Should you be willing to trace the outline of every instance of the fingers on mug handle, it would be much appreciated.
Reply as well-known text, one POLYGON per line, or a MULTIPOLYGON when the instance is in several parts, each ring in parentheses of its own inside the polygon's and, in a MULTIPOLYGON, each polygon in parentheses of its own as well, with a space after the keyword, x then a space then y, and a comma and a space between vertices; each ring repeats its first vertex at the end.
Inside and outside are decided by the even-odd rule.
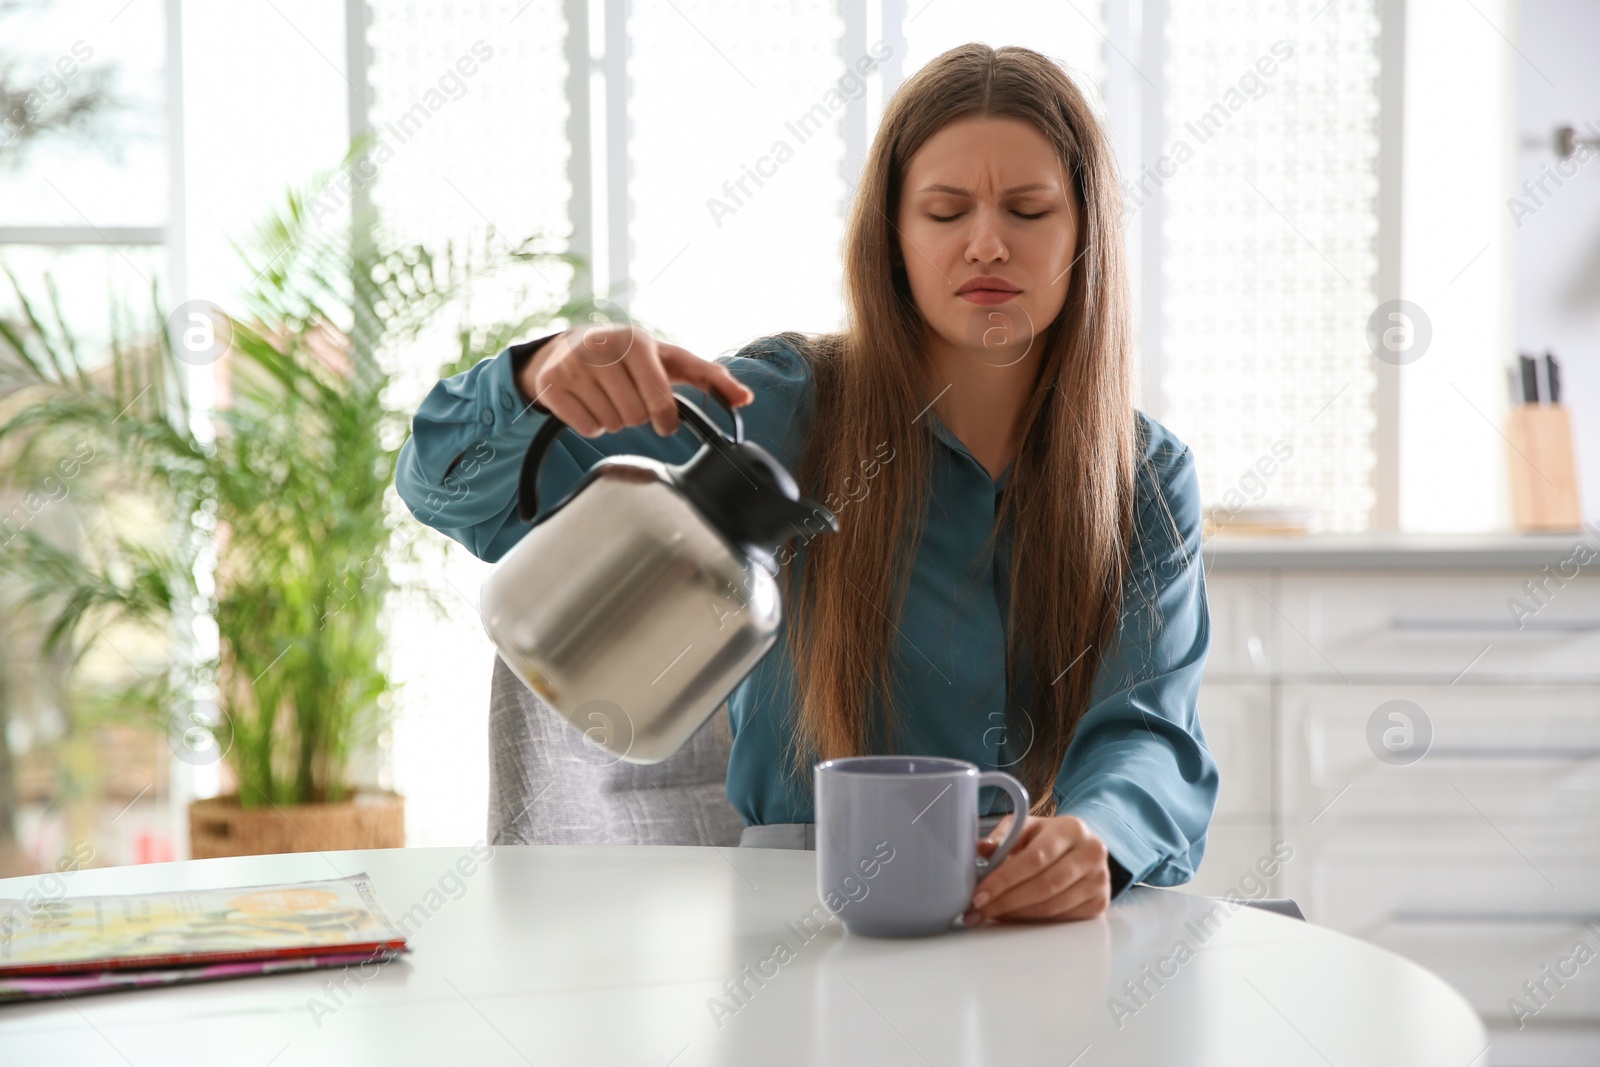
POLYGON ((1017 778, 1003 772, 986 771, 979 775, 979 786, 992 785, 1002 788, 1010 795, 1013 805, 1010 824, 1005 836, 989 857, 978 859, 980 880, 995 869, 1005 858, 1019 838, 1027 822, 1026 815, 1031 805, 1027 790, 1017 778))

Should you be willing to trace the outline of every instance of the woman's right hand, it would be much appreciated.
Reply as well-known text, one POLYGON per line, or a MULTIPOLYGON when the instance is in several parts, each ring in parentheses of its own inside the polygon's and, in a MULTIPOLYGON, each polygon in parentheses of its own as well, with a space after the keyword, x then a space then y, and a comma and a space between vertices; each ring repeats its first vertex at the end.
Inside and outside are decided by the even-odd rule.
POLYGON ((620 324, 587 326, 567 331, 546 342, 518 375, 517 383, 526 401, 536 401, 582 436, 593 437, 649 421, 661 436, 676 432, 680 420, 670 384, 687 384, 722 397, 730 406, 743 406, 755 399, 751 390, 739 382, 724 365, 702 359, 680 347, 659 341, 639 326, 620 324))

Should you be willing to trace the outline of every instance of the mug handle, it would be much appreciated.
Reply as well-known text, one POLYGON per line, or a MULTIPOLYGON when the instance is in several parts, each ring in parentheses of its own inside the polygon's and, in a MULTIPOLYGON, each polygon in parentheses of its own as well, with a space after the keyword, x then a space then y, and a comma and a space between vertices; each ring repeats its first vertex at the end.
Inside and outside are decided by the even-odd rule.
POLYGON ((1016 778, 1006 772, 986 771, 979 775, 979 786, 994 785, 1006 790, 1013 802, 1013 819, 1006 836, 987 859, 981 856, 976 857, 978 876, 980 882, 1002 862, 1017 840, 1025 826, 1026 816, 1030 809, 1030 799, 1025 786, 1016 778))

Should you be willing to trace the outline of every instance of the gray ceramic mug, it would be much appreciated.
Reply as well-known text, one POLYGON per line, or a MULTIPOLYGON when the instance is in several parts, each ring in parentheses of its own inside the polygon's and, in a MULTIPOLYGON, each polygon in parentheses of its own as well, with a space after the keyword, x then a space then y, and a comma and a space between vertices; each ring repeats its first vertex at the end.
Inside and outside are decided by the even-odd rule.
POLYGON ((947 931, 965 913, 977 884, 1004 859, 1023 830, 1025 819, 1014 817, 1005 838, 987 859, 977 856, 979 786, 996 785, 1010 793, 1014 813, 1026 813, 1031 803, 1023 783, 1005 772, 982 771, 973 763, 957 759, 917 756, 863 756, 821 761, 814 768, 815 828, 819 897, 852 934, 882 937, 922 936, 947 931))

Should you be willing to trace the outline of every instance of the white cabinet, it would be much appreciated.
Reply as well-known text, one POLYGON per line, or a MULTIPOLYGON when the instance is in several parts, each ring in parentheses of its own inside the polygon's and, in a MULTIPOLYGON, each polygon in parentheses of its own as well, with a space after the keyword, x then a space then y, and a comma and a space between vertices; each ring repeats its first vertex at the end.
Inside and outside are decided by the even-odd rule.
MULTIPOLYGON (((1220 782, 1218 798, 1201 863, 1187 890, 1205 895, 1278 896, 1275 879, 1268 880, 1266 892, 1253 889, 1255 883, 1248 881, 1262 857, 1272 860, 1274 799, 1273 790, 1273 690, 1268 684, 1209 683, 1202 685, 1197 706, 1202 730, 1218 764, 1220 782)), ((1276 865, 1268 861, 1263 868, 1271 872, 1276 865)))
POLYGON ((1273 673, 1276 660, 1276 618, 1272 605, 1274 580, 1271 574, 1227 574, 1212 572, 1205 577, 1211 635, 1207 664, 1207 677, 1231 680, 1248 679, 1265 680, 1273 673))
POLYGON ((1405 820, 1448 820, 1467 824, 1509 818, 1592 825, 1600 837, 1600 688, 1580 686, 1470 685, 1329 685, 1285 684, 1280 691, 1283 818, 1288 825, 1308 824, 1322 812, 1318 825, 1405 820), (1380 733, 1393 733, 1394 747, 1384 746, 1380 733))
POLYGON ((1527 574, 1516 571, 1488 571, 1470 574, 1448 572, 1428 575, 1348 572, 1282 574, 1280 602, 1284 674, 1333 677, 1337 681, 1371 675, 1437 679, 1449 682, 1470 680, 1600 680, 1600 580, 1585 577, 1548 590, 1537 600, 1526 592, 1527 574))
POLYGON ((1189 890, 1209 894, 1237 892, 1239 880, 1280 840, 1294 849, 1267 892, 1296 899, 1310 920, 1382 945, 1431 969, 1459 988, 1490 1025, 1515 1027, 1512 999, 1538 1010, 1534 1022, 1593 1025, 1600 1022, 1600 578, 1588 573, 1544 584, 1535 598, 1526 583, 1547 573, 1528 561, 1481 552, 1469 565, 1440 567, 1438 557, 1391 552, 1376 565, 1347 549, 1336 566, 1305 548, 1263 565, 1238 548, 1207 574, 1214 646, 1200 694, 1200 722, 1219 765, 1222 787, 1201 870, 1189 890), (1597 955, 1581 965, 1572 960, 1578 943, 1597 955))
POLYGON ((1260 898, 1287 896, 1281 890, 1281 874, 1272 852, 1275 841, 1271 821, 1260 820, 1252 822, 1237 821, 1231 822, 1214 821, 1208 832, 1205 851, 1194 879, 1182 887, 1182 891, 1208 896, 1226 896, 1260 898), (1274 877, 1261 878, 1260 871, 1272 872, 1274 877))
POLYGON ((1219 766, 1220 786, 1214 821, 1271 821, 1273 809, 1272 762, 1273 712, 1271 686, 1218 683, 1201 686, 1198 710, 1202 730, 1219 766))
POLYGON ((1456 986, 1491 1025, 1515 1027, 1517 1019, 1506 1003, 1514 997, 1536 1011, 1538 1022, 1593 1022, 1600 1017, 1600 958, 1563 963, 1581 941, 1591 954, 1600 944, 1600 835, 1589 829, 1481 820, 1443 825, 1370 825, 1287 835, 1296 843, 1294 857, 1281 868, 1280 891, 1298 901, 1308 918, 1412 958, 1456 986), (1544 1004, 1524 990, 1525 982, 1545 983, 1544 1004), (1549 980, 1545 967, 1561 981, 1549 980))

